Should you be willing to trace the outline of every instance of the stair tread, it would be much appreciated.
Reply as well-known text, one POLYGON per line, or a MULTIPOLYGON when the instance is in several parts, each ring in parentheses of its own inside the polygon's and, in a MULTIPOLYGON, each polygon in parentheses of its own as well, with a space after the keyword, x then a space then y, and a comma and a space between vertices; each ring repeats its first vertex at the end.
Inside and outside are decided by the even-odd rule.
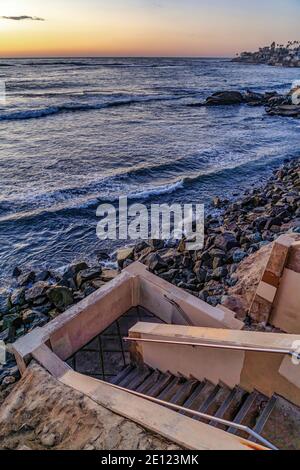
POLYGON ((136 391, 140 393, 147 394, 148 390, 155 384, 156 384, 161 376, 161 374, 158 370, 154 370, 146 379, 146 380, 137 387, 136 391))
POLYGON ((115 385, 118 385, 128 374, 129 373, 134 369, 132 365, 131 364, 127 366, 120 372, 120 373, 111 380, 111 383, 115 385))
POLYGON ((175 377, 174 375, 172 380, 165 389, 161 391, 157 398, 164 401, 168 401, 170 402, 182 385, 182 384, 186 382, 184 378, 180 377, 175 377))
POLYGON ((119 386, 120 386, 124 388, 128 388, 129 384, 135 379, 138 377, 141 372, 142 371, 138 368, 133 368, 133 370, 119 382, 119 386))
POLYGON ((209 396, 213 391, 215 387, 211 382, 205 381, 204 386, 201 390, 199 394, 195 397, 194 401, 190 404, 189 408, 193 410, 198 411, 204 403, 208 398, 209 396))
MULTIPOLYGON (((235 423, 244 425, 253 428, 261 412, 262 408, 268 400, 268 398, 260 393, 255 391, 248 395, 248 396, 233 421, 235 423)), ((241 435, 243 433, 231 426, 228 430, 229 433, 241 435)))
POLYGON ((300 407, 290 402, 284 398, 278 395, 273 395, 276 397, 276 401, 270 414, 260 434, 266 439, 267 439, 280 449, 289 450, 300 450, 300 440, 299 436, 300 422, 300 407))
POLYGON ((157 383, 152 386, 147 392, 147 395, 154 397, 156 397, 161 393, 164 388, 166 388, 173 378, 173 376, 169 373, 165 373, 167 374, 161 374, 161 376, 157 383))
POLYGON ((136 390, 148 377, 152 372, 152 369, 149 368, 145 366, 144 369, 140 370, 138 374, 128 385, 128 387, 132 390, 136 390))
MULTIPOLYGON (((205 385, 205 383, 203 382, 199 382, 198 384, 188 399, 184 402, 182 406, 189 409, 191 404, 199 394, 205 385)), ((179 413, 184 414, 186 414, 182 411, 179 413)))
POLYGON ((179 389, 177 392, 170 401, 172 403, 182 406, 185 401, 189 398, 199 383, 199 381, 195 380, 187 380, 179 389))
POLYGON ((211 415, 215 415, 216 413, 224 402, 229 396, 231 394, 231 390, 228 386, 224 385, 220 385, 220 387, 214 399, 211 403, 206 412, 211 415))
POLYGON ((220 385, 216 385, 209 395, 200 407, 198 411, 202 412, 203 413, 207 413, 208 408, 210 407, 212 403, 215 399, 220 389, 220 385))
MULTIPOLYGON (((237 386, 228 394, 227 397, 215 413, 214 416, 225 420, 232 421, 237 414, 241 406, 247 395, 248 394, 244 390, 237 386)), ((227 427, 217 423, 215 421, 211 421, 210 424, 226 431, 227 427)))
POLYGON ((276 405, 277 401, 277 397, 275 395, 270 399, 260 415, 253 430, 257 433, 261 434, 272 413, 274 408, 276 405))

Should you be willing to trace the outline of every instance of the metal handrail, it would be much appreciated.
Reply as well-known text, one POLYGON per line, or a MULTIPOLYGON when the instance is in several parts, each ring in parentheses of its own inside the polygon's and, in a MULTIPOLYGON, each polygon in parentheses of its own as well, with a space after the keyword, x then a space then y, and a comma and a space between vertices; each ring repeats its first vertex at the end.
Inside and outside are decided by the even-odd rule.
MULTIPOLYGON (((109 382, 109 386, 110 386, 116 389, 124 391, 131 394, 147 400, 173 409, 177 411, 181 411, 185 413, 193 416, 197 416, 203 419, 216 422, 216 423, 235 428, 246 433, 254 439, 258 441, 265 446, 272 450, 278 450, 278 448, 260 435, 254 431, 250 428, 246 426, 226 420, 197 411, 186 408, 182 406, 167 402, 151 396, 147 395, 110 383, 109 382)), ((102 382, 105 383, 107 386, 107 382, 102 382)))
POLYGON ((272 353, 283 354, 288 355, 297 359, 300 360, 300 353, 286 349, 280 348, 264 348, 248 346, 236 345, 232 345, 219 343, 199 342, 192 342, 180 341, 168 340, 152 339, 142 338, 124 337, 124 341, 126 341, 152 343, 175 345, 189 346, 196 347, 205 347, 217 349, 240 350, 246 351, 259 352, 272 353))

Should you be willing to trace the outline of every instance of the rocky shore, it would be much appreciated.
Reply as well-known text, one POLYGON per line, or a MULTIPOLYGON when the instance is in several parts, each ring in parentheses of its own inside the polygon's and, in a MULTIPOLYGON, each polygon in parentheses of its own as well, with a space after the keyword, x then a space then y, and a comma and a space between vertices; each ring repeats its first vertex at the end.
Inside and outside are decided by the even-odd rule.
POLYGON ((243 52, 232 60, 235 62, 250 64, 264 64, 272 66, 300 67, 300 41, 291 41, 286 45, 276 44, 274 41, 270 46, 262 47, 258 51, 252 52, 243 52))
POLYGON ((297 91, 293 90, 288 94, 284 95, 279 94, 276 92, 257 93, 249 90, 245 92, 235 91, 229 91, 222 91, 216 92, 210 96, 203 102, 188 104, 193 107, 212 106, 245 105, 254 107, 259 106, 263 106, 267 114, 271 116, 278 116, 296 118, 300 118, 300 102, 296 105, 295 95, 292 94, 297 91))
MULTIPOLYGON (((105 269, 101 263, 108 256, 104 253, 100 256, 99 265, 89 267, 85 261, 75 262, 62 273, 47 271, 36 272, 17 267, 14 270, 10 288, 0 288, 0 339, 8 345, 27 332, 38 326, 42 326, 60 314, 70 306, 78 302, 118 275, 119 271, 137 260, 147 265, 151 272, 213 305, 222 304, 234 310, 245 323, 246 328, 262 328, 256 325, 254 320, 247 316, 246 306, 237 303, 231 291, 239 282, 239 268, 248 258, 266 247, 281 234, 289 232, 300 233, 300 158, 286 163, 281 169, 277 170, 264 186, 246 191, 243 197, 234 201, 222 200, 216 197, 211 204, 211 214, 207 215, 205 226, 205 245, 203 250, 191 252, 186 250, 185 240, 168 242, 158 240, 140 241, 134 246, 121 249, 117 252, 114 260, 117 264, 116 269, 105 269)), ((6 366, 0 366, 0 402, 7 394, 19 376, 13 356, 8 353, 6 366)))

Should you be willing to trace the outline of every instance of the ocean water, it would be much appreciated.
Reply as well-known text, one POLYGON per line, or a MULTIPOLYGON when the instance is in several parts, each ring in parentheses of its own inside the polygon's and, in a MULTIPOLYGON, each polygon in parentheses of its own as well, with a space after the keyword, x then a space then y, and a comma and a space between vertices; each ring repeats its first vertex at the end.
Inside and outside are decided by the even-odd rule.
POLYGON ((263 108, 238 107, 198 108, 189 105, 199 102, 214 91, 228 89, 283 92, 289 90, 293 81, 300 78, 298 69, 236 64, 223 59, 134 59, 80 58, 76 59, 44 59, 0 60, 0 79, 6 82, 7 99, 5 104, 0 102, 0 277, 3 283, 10 276, 15 265, 36 268, 58 268, 76 259, 93 258, 102 247, 111 251, 115 248, 114 242, 100 242, 96 236, 96 208, 102 202, 115 201, 121 195, 127 195, 130 201, 140 201, 148 204, 162 202, 205 202, 208 211, 212 196, 231 197, 247 188, 262 183, 284 159, 298 156, 300 148, 300 121, 266 116, 263 108))

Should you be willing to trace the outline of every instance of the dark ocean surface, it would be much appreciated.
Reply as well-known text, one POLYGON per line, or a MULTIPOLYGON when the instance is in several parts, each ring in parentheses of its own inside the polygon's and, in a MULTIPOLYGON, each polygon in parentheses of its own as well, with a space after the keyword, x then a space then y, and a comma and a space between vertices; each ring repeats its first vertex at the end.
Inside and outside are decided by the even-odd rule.
POLYGON ((300 78, 298 69, 236 64, 220 59, 94 59, 44 59, 0 60, 0 80, 6 81, 7 103, 0 103, 0 277, 2 281, 11 275, 14 267, 25 265, 36 269, 46 267, 59 268, 76 259, 93 258, 97 251, 106 248, 111 251, 116 247, 113 242, 100 242, 96 236, 96 207, 102 202, 113 202, 121 195, 127 195, 131 202, 201 202, 209 206, 212 196, 230 197, 253 185, 259 185, 287 158, 298 156, 300 148, 300 121, 266 116, 263 108, 240 107, 196 108, 188 105, 202 100, 214 91, 228 89, 283 92, 289 90, 293 81, 300 78))

